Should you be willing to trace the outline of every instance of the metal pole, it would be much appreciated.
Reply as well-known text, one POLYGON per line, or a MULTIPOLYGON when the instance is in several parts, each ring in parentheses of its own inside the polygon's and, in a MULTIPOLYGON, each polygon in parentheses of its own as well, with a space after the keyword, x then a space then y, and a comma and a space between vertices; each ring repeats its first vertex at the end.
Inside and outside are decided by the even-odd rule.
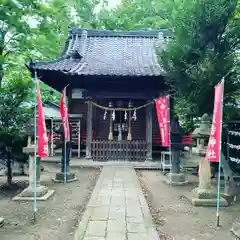
POLYGON ((169 152, 170 168, 170 187, 172 183, 172 154, 171 139, 171 121, 170 106, 170 95, 167 96, 168 100, 168 118, 169 134, 169 152))
POLYGON ((53 158, 53 125, 54 127, 53 122, 53 118, 51 118, 51 155, 53 158))
POLYGON ((64 156, 64 183, 68 182, 67 181, 67 168, 66 170, 67 166, 67 158, 66 160, 67 156, 66 148, 67 150, 66 141, 66 137, 64 134, 64 153, 65 151, 64 156))
POLYGON ((226 140, 227 138, 226 145, 226 158, 228 162, 229 160, 230 155, 229 150, 229 146, 230 140, 229 131, 229 127, 227 124, 226 129, 226 140))
POLYGON ((216 224, 219 228, 220 224, 220 218, 219 214, 220 204, 220 189, 221 171, 222 155, 221 153, 222 149, 222 123, 223 107, 223 103, 224 87, 224 77, 222 80, 222 86, 223 84, 222 91, 221 107, 220 120, 220 144, 219 161, 218 174, 218 178, 217 195, 217 205, 216 220, 216 224))
POLYGON ((36 190, 37 186, 36 182, 37 184, 36 178, 37 180, 37 76, 36 69, 34 74, 35 86, 35 95, 34 93, 35 101, 34 118, 34 217, 33 215, 34 222, 36 222, 37 206, 37 199, 36 201, 37 196, 37 192, 36 190))
POLYGON ((78 128, 79 126, 78 131, 78 157, 80 160, 81 148, 81 120, 79 120, 78 124, 79 124, 78 128))

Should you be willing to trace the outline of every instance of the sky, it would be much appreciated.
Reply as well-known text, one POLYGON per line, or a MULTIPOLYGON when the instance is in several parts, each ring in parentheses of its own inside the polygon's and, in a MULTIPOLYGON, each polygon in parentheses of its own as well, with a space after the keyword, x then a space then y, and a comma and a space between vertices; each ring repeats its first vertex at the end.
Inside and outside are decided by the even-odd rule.
POLYGON ((111 8, 115 7, 116 5, 120 3, 121 0, 108 0, 108 6, 111 8))
POLYGON ((106 8, 110 9, 116 7, 119 3, 120 5, 121 0, 101 0, 101 1, 96 10, 97 13, 100 9, 104 1, 107 2, 108 2, 108 7, 106 8))

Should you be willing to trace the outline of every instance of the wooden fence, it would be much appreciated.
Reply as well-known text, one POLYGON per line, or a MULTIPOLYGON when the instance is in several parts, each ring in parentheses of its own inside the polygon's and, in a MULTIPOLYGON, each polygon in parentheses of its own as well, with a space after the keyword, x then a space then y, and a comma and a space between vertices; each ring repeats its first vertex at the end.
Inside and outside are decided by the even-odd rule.
POLYGON ((96 140, 92 142, 92 156, 94 161, 145 161, 146 159, 147 149, 147 145, 146 141, 135 140, 133 141, 112 141, 100 140, 96 140))

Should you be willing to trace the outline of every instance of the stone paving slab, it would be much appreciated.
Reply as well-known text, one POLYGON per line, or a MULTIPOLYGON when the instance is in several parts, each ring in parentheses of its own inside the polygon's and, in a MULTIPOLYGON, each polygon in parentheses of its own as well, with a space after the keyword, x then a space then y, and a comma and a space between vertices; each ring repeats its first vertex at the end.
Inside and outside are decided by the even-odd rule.
POLYGON ((73 239, 76 240, 136 240, 160 240, 152 220, 152 218, 147 203, 143 194, 135 171, 133 167, 115 167, 105 166, 103 168, 85 212, 73 239))
MULTIPOLYGON (((70 162, 70 166, 73 167, 87 167, 98 168, 106 166, 113 167, 133 167, 137 169, 157 169, 155 170, 161 169, 160 160, 158 161, 147 161, 147 160, 142 162, 136 161, 109 161, 103 162, 99 161, 95 161, 87 159, 82 159, 72 158, 70 162)), ((42 162, 55 163, 60 163, 61 161, 61 157, 59 156, 55 156, 53 157, 48 157, 41 159, 42 162)))

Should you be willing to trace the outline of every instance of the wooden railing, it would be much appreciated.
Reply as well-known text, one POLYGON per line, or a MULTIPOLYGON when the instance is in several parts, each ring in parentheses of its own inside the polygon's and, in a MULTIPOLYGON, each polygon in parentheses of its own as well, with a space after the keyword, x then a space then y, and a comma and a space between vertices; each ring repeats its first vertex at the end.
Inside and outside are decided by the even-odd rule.
POLYGON ((146 159, 147 149, 147 145, 146 141, 135 140, 133 141, 112 141, 100 140, 96 140, 92 142, 92 157, 94 161, 145 161, 146 159))

